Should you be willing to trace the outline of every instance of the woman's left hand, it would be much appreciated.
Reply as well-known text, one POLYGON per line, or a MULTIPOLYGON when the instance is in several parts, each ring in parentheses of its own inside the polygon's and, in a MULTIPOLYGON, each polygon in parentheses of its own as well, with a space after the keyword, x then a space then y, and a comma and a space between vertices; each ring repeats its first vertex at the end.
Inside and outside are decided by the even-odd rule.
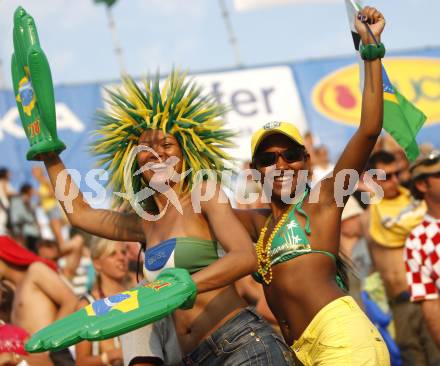
POLYGON ((385 26, 385 20, 383 14, 375 8, 366 6, 359 12, 357 18, 356 16, 355 25, 356 29, 360 36, 363 44, 365 45, 374 43, 374 40, 371 35, 368 31, 366 25, 358 17, 366 17, 366 22, 374 35, 377 41, 380 42, 380 38, 385 26))

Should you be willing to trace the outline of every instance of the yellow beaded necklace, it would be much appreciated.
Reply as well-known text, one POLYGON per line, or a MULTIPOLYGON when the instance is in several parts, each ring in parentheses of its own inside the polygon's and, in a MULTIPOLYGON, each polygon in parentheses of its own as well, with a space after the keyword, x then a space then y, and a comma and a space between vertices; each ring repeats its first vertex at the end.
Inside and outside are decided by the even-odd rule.
POLYGON ((255 248, 256 250, 258 261, 258 267, 257 271, 262 277, 265 283, 268 285, 272 282, 272 271, 271 264, 270 251, 272 246, 272 242, 275 236, 279 230, 284 224, 291 210, 291 209, 295 207, 293 204, 282 216, 274 228, 265 246, 264 241, 265 235, 268 229, 268 224, 272 218, 272 214, 268 217, 263 228, 262 229, 260 234, 255 248))

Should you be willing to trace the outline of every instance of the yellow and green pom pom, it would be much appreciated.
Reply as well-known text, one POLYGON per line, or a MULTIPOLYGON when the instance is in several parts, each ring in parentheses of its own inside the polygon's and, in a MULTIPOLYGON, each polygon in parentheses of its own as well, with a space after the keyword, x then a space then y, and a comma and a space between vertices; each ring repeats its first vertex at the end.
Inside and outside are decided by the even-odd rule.
MULTIPOLYGON (((197 172, 203 169, 211 169, 219 176, 226 160, 230 160, 229 155, 223 149, 234 145, 230 139, 236 134, 224 127, 224 121, 222 117, 225 112, 225 107, 214 100, 212 96, 202 94, 202 88, 184 74, 174 69, 160 88, 159 74, 153 79, 145 79, 140 86, 130 77, 123 77, 122 86, 115 91, 108 91, 108 109, 99 111, 97 117, 99 127, 94 134, 98 136, 91 146, 92 153, 99 157, 98 166, 108 170, 110 175, 109 188, 116 192, 126 193, 123 180, 124 166, 133 147, 137 145, 140 136, 147 129, 159 129, 174 136, 180 144, 184 158, 184 170, 191 168, 191 173, 184 177, 180 187, 183 192, 190 191, 195 181, 197 172)), ((133 186, 135 193, 144 186, 141 176, 133 176, 133 186)), ((132 169, 133 173, 139 168, 135 163, 132 169)), ((115 203, 120 203, 119 197, 115 203)))

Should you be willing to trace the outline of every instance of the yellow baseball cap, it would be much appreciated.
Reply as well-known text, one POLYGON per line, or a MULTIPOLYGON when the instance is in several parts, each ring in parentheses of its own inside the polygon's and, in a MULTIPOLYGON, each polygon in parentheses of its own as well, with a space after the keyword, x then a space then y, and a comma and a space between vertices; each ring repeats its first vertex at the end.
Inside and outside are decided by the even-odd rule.
POLYGON ((253 157, 260 144, 264 139, 270 135, 278 133, 282 134, 288 137, 300 145, 304 146, 303 138, 297 127, 291 123, 287 122, 282 122, 274 121, 266 124, 261 128, 254 133, 251 140, 251 156, 253 157))

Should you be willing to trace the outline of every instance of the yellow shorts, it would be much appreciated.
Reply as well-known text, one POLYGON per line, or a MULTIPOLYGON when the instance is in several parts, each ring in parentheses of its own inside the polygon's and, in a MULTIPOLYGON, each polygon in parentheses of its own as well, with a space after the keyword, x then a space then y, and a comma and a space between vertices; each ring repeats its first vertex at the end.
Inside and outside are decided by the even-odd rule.
POLYGON ((291 347, 300 361, 306 366, 322 366, 327 365, 342 366, 390 366, 390 358, 386 345, 378 331, 352 297, 346 296, 335 300, 328 304, 318 312, 301 336, 291 347))

